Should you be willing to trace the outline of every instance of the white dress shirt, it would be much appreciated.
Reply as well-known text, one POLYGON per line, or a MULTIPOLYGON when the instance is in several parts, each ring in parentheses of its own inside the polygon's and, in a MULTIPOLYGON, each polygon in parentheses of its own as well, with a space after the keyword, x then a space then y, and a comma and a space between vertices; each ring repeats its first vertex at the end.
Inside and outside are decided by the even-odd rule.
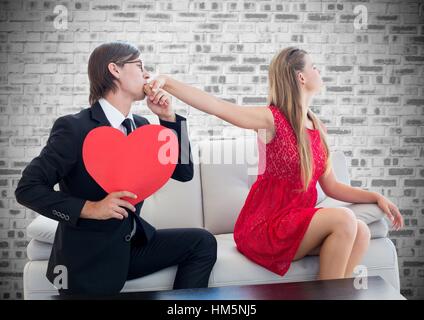
POLYGON ((112 127, 118 129, 124 133, 125 134, 127 134, 126 130, 122 123, 126 118, 129 118, 131 120, 131 124, 132 130, 135 130, 135 125, 132 112, 130 111, 127 117, 125 117, 122 113, 105 99, 103 98, 102 98, 98 100, 106 116, 112 127))

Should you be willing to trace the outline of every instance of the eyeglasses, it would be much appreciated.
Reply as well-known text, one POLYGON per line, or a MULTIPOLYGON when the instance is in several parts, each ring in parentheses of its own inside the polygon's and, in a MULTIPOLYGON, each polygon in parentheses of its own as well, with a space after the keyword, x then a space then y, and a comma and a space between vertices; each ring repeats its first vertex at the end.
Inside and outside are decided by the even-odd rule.
POLYGON ((144 71, 144 65, 141 59, 137 59, 139 60, 130 61, 118 62, 114 62, 118 65, 123 65, 127 64, 140 63, 139 69, 140 67, 141 71, 144 71))

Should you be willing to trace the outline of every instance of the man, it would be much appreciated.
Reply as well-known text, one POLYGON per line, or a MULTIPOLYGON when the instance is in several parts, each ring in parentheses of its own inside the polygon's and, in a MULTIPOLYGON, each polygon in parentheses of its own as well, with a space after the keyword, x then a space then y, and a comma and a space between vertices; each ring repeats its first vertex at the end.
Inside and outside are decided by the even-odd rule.
MULTIPOLYGON (((143 201, 134 206, 120 198, 136 196, 125 190, 108 194, 91 178, 85 168, 82 157, 82 145, 87 134, 93 129, 100 126, 112 126, 127 134, 136 128, 148 124, 147 119, 130 113, 132 102, 145 99, 143 88, 150 76, 144 68, 138 48, 124 42, 111 42, 99 46, 91 54, 88 64, 88 74, 90 82, 90 107, 76 114, 60 117, 55 121, 46 145, 38 157, 32 160, 24 171, 15 193, 18 203, 59 222, 47 271, 47 278, 54 284, 60 268, 66 268, 67 286, 58 288, 60 294, 93 294, 102 295, 119 293, 126 280, 141 277, 172 265, 179 265, 173 288, 207 287, 209 276, 216 259, 216 239, 207 230, 190 228, 157 230, 139 216, 143 201), (52 188, 58 182, 61 190, 57 192, 52 188)), ((185 119, 173 112, 169 96, 163 91, 155 101, 147 100, 147 105, 159 118, 160 124, 173 130, 177 135, 180 147, 179 158, 172 178, 181 181, 190 181, 193 175, 190 146, 184 146, 181 141, 188 141, 185 119), (187 164, 181 158, 187 158, 187 164)), ((122 157, 131 157, 131 154, 122 154, 122 157)))

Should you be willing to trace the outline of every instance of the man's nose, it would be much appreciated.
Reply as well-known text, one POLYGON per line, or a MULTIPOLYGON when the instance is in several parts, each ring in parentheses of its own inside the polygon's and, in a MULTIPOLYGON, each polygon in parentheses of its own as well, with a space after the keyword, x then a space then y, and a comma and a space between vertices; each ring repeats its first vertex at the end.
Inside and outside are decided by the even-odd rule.
POLYGON ((146 80, 149 79, 150 79, 150 75, 148 71, 144 71, 144 74, 143 75, 146 80))

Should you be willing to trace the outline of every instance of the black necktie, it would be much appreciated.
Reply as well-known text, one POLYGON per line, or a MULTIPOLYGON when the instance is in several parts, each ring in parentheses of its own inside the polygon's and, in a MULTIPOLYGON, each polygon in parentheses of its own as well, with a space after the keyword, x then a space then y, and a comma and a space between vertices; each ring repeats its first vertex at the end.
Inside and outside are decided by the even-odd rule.
POLYGON ((122 122, 122 124, 125 128, 127 132, 127 136, 128 135, 134 130, 132 130, 131 119, 127 118, 122 122))
MULTIPOLYGON (((129 242, 133 237, 136 231, 136 223, 134 220, 134 213, 130 210, 126 208, 125 208, 128 213, 128 216, 131 220, 131 225, 132 225, 131 229, 132 229, 130 233, 125 236, 125 241, 129 242)), ((127 137, 133 130, 132 131, 131 119, 127 118, 122 122, 122 124, 125 128, 127 132, 127 137)))

